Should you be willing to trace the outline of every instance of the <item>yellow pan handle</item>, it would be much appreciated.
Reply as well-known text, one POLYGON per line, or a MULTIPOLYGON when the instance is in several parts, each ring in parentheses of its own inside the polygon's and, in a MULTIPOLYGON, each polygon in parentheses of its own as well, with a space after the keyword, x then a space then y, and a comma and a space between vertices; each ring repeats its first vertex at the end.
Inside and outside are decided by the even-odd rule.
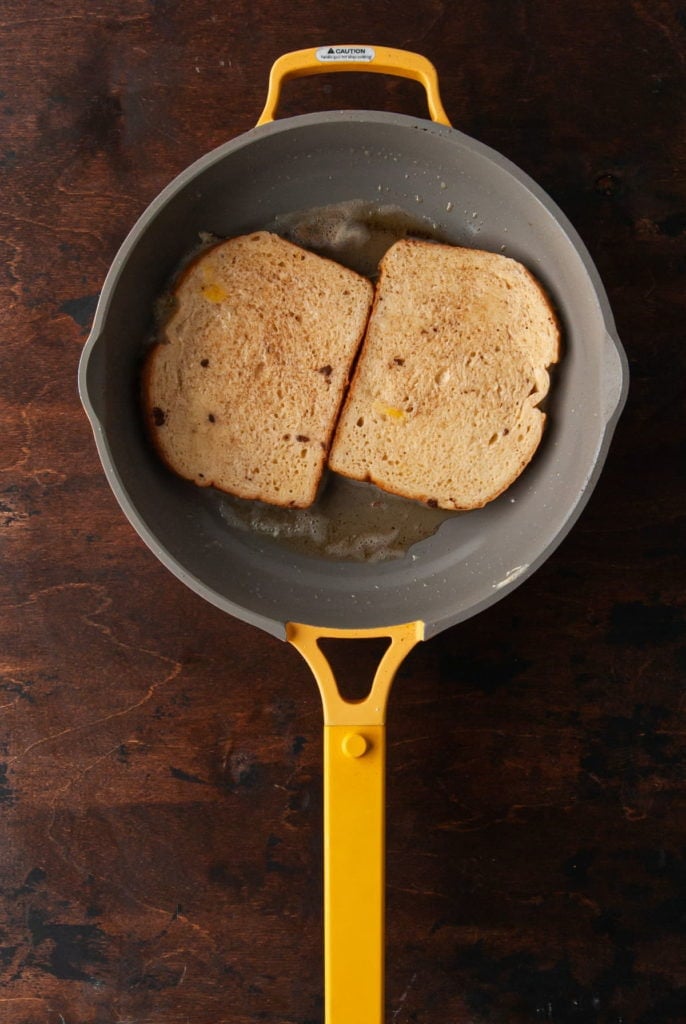
POLYGON ((282 84, 287 80, 317 74, 336 72, 370 72, 388 74, 411 79, 420 83, 426 91, 430 116, 434 122, 450 126, 450 122, 442 105, 436 69, 428 59, 413 52, 394 48, 346 45, 304 49, 284 54, 275 61, 271 69, 265 107, 256 125, 261 125, 274 120, 281 93, 282 84))
POLYGON ((424 623, 414 622, 385 628, 368 630, 332 630, 292 623, 287 624, 287 638, 308 662, 320 689, 324 711, 324 909, 325 1024, 383 1024, 384 995, 385 841, 385 711, 392 681, 404 657, 424 635, 424 623), (381 659, 368 697, 360 701, 345 701, 339 693, 332 670, 317 641, 324 638, 364 638, 389 637, 390 644, 381 659))

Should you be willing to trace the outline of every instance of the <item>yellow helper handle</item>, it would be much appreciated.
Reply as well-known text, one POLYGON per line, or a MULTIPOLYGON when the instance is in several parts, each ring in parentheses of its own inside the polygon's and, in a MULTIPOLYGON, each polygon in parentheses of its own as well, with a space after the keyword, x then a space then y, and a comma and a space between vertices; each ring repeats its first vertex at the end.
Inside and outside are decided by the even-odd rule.
POLYGON ((450 126, 450 122, 442 105, 436 69, 428 59, 414 52, 388 47, 354 46, 326 46, 315 49, 311 48, 285 53, 273 63, 270 73, 267 97, 263 111, 257 122, 258 126, 274 120, 280 98, 282 85, 287 80, 318 74, 336 72, 368 72, 388 74, 411 79, 420 83, 425 88, 430 116, 434 122, 450 126))
POLYGON ((382 1024, 384 1005, 385 810, 385 713, 392 680, 403 659, 424 635, 424 623, 414 622, 385 628, 366 630, 330 630, 301 624, 287 623, 287 638, 308 661, 320 689, 324 711, 324 912, 325 1024, 382 1024), (341 697, 332 670, 317 641, 323 638, 364 638, 389 637, 390 643, 379 664, 369 695, 362 701, 346 701, 341 697))

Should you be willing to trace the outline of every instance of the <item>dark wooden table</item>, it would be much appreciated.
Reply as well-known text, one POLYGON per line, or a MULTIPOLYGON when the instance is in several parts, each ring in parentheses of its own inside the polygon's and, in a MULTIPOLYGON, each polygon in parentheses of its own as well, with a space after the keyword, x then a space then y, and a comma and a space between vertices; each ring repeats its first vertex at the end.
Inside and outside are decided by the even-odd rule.
MULTIPOLYGON (((602 479, 576 528, 532 579, 491 609, 414 650, 395 682, 389 723, 387 1009, 388 1024, 682 1024, 686 1019, 686 923, 684 679, 684 324, 686 313, 686 14, 675 1, 589 2, 374 3, 135 0, 5 0, 0 6, 0 253, 2 615, 0 619, 0 1023, 14 1024, 312 1024, 321 1020, 321 710, 314 682, 294 649, 206 604, 169 574, 136 537, 108 489, 76 390, 77 365, 107 268, 135 218, 174 175, 213 146, 250 128, 262 107, 269 66, 280 53, 305 46, 357 41, 417 49, 435 62, 453 124, 507 155, 548 191, 574 223, 600 269, 632 367, 632 389, 602 479)), ((424 96, 415 84, 365 74, 292 83, 281 113, 350 106, 425 115, 424 96)), ((365 653, 348 654, 350 672, 362 671, 365 653)))

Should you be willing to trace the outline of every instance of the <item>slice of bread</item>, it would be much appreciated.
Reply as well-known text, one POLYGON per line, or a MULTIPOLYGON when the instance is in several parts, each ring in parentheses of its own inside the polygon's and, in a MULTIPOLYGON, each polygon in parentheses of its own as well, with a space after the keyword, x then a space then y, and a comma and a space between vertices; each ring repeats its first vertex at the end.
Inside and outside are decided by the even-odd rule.
POLYGON ((372 283, 352 271, 265 231, 226 240, 204 251, 185 269, 173 292, 173 310, 145 361, 142 378, 143 410, 152 441, 163 461, 181 477, 245 498, 281 506, 306 507, 314 502, 325 465, 339 408, 348 382, 352 363, 364 333, 373 297, 372 283))
POLYGON ((559 358, 560 331, 548 297, 530 272, 517 261, 498 254, 428 242, 401 240, 392 246, 381 261, 374 306, 353 380, 339 422, 329 461, 331 470, 348 477, 369 481, 390 492, 446 509, 477 509, 497 497, 517 478, 538 448, 546 415, 537 407, 550 387, 547 367, 559 358))

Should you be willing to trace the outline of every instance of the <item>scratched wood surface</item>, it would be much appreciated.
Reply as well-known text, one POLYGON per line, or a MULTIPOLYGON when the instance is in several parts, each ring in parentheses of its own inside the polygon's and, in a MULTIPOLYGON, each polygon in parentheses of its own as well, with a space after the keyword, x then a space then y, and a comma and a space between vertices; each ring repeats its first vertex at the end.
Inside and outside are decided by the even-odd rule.
MULTIPOLYGON (((135 218, 176 173, 215 145, 250 128, 261 109, 269 66, 278 53, 308 45, 360 41, 418 49, 436 64, 453 124, 504 153, 536 178, 570 217, 599 266, 630 361, 633 387, 602 479, 576 529, 532 579, 492 609, 415 649, 397 677, 389 720, 387 1019, 394 1024, 682 1024, 686 1019, 684 728, 684 342, 686 247, 686 15, 677 2, 455 2, 375 3, 134 0, 3 0, 0 4, 0 545, 0 1023, 5 1024, 312 1024, 321 1020, 321 710, 313 681, 294 650, 204 603, 169 575, 135 536, 107 487, 76 389, 77 365, 107 268, 135 218)), ((283 100, 283 115, 338 106, 383 108, 425 116, 422 93, 413 83, 362 75, 291 83, 283 100)), ((346 650, 351 674, 366 669, 367 650, 346 650)))

